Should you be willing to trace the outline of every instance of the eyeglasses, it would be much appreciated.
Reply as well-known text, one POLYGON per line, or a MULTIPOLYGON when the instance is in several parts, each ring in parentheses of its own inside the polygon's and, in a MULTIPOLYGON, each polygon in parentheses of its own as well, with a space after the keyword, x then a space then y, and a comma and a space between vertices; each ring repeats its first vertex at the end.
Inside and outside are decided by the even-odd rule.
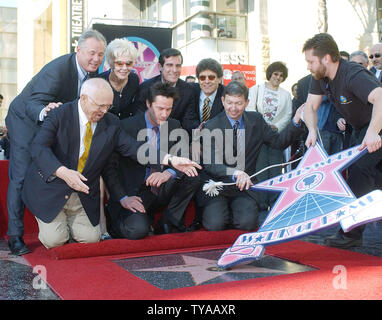
POLYGON ((380 58, 381 56, 381 54, 380 53, 377 53, 373 55, 372 53, 369 57, 371 59, 373 59, 375 57, 376 58, 380 58))
POLYGON ((86 96, 98 107, 98 109, 106 111, 104 112, 108 111, 112 106, 113 105, 103 105, 97 104, 90 96, 86 96))
POLYGON ((211 75, 205 76, 207 75, 201 75, 200 77, 199 75, 199 80, 201 81, 205 81, 208 76, 208 79, 211 81, 215 80, 216 76, 215 75, 211 75))
POLYGON ((128 67, 132 66, 134 63, 134 61, 116 61, 115 60, 114 65, 118 67, 123 67, 125 65, 128 67))

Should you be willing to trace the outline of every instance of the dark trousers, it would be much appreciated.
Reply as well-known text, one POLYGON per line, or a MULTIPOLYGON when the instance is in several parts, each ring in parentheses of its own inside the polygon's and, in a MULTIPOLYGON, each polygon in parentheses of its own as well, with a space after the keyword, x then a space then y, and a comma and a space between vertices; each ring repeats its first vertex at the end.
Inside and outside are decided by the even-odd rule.
POLYGON ((29 145, 37 130, 31 121, 26 117, 24 121, 13 115, 11 108, 6 119, 6 124, 10 141, 11 148, 10 148, 9 171, 9 182, 7 196, 8 226, 7 236, 23 236, 24 232, 24 225, 23 221, 25 205, 23 203, 21 194, 27 169, 32 161, 29 149, 29 145))
POLYGON ((236 186, 226 186, 220 193, 219 195, 210 199, 203 209, 203 225, 207 230, 214 231, 218 231, 230 228, 252 231, 258 227, 258 208, 257 201, 245 191, 241 192, 236 186))
MULTIPOLYGON (((282 164, 284 159, 283 150, 274 149, 266 145, 262 145, 260 152, 257 159, 256 168, 256 173, 267 167, 276 164, 282 164)), ((258 191, 259 197, 259 204, 260 210, 266 210, 270 207, 272 207, 274 203, 277 199, 279 195, 278 193, 274 192, 258 191)), ((282 166, 271 168, 263 172, 257 176, 258 182, 262 182, 282 174, 282 166)))
POLYGON ((183 177, 172 179, 161 185, 158 194, 154 194, 151 189, 143 183, 137 195, 141 198, 146 211, 146 213, 135 213, 122 207, 119 202, 109 202, 108 209, 111 219, 111 225, 113 230, 111 234, 119 238, 136 239, 141 239, 148 235, 150 227, 154 220, 154 215, 158 210, 165 209, 159 221, 160 224, 170 224, 175 227, 178 228, 184 225, 184 215, 188 205, 200 184, 199 177, 189 177, 185 175, 183 177))
MULTIPOLYGON (((365 154, 349 167, 349 174, 347 183, 356 197, 358 198, 378 188, 382 185, 381 173, 378 168, 382 159, 382 149, 380 149, 375 152, 365 154)), ((361 144, 367 130, 367 126, 366 126, 360 130, 353 130, 351 138, 351 145, 353 146, 361 144)), ((346 233, 346 236, 358 239, 362 237, 363 230, 365 229, 365 224, 346 233)), ((339 233, 344 233, 341 229, 339 233)))

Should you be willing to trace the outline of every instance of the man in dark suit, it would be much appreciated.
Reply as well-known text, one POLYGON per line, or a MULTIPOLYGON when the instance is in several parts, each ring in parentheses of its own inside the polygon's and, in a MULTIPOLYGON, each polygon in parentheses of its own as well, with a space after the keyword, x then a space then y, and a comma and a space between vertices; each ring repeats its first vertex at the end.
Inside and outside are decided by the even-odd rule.
POLYGON ((147 108, 146 101, 149 93, 149 89, 155 82, 166 82, 175 87, 176 88, 178 97, 174 101, 173 108, 170 117, 179 121, 180 121, 182 128, 186 129, 190 135, 192 130, 199 125, 197 113, 195 111, 195 105, 196 103, 193 89, 191 84, 186 82, 179 78, 181 73, 183 58, 180 51, 170 48, 161 52, 159 59, 159 63, 161 67, 161 74, 151 79, 144 81, 139 87, 135 100, 134 105, 137 112, 145 112, 147 108))
MULTIPOLYGON (((223 75, 223 69, 220 63, 211 58, 207 58, 201 60, 196 67, 196 76, 199 82, 194 84, 196 106, 195 104, 195 111, 198 115, 200 125, 199 125, 200 131, 204 125, 208 120, 213 118, 225 109, 221 100, 224 89, 224 87, 221 83, 223 75)), ((195 196, 195 207, 196 211, 195 218, 190 227, 193 230, 199 229, 201 225, 202 210, 205 205, 210 199, 203 191, 201 186, 198 190, 195 196)), ((202 156, 200 152, 201 146, 198 136, 193 136, 194 140, 192 144, 193 160, 198 161, 202 156)), ((203 169, 200 174, 201 181, 208 181, 210 178, 203 169)))
MULTIPOLYGON (((109 215, 108 228, 111 235, 118 238, 139 239, 144 237, 150 232, 150 226, 154 219, 154 214, 159 210, 166 207, 161 218, 154 228, 154 234, 167 233, 187 230, 184 224, 184 213, 199 184, 199 177, 189 177, 183 173, 159 165, 153 171, 144 165, 125 157, 119 157, 115 153, 105 170, 105 182, 109 191, 110 197, 107 207, 109 215)), ((156 147, 154 152, 158 152, 165 146, 171 150, 175 144, 185 144, 180 148, 188 155, 188 135, 181 127, 179 121, 169 118, 177 91, 167 83, 158 82, 150 87, 147 103, 147 111, 143 114, 139 114, 121 121, 121 126, 124 131, 135 138, 144 132, 144 138, 152 145, 156 147), (168 138, 174 133, 183 131, 185 140, 175 141, 168 138)))
POLYGON ((382 81, 382 43, 377 43, 371 47, 369 57, 372 63, 372 68, 371 66, 370 70, 376 77, 379 81, 382 81))
POLYGON ((12 253, 18 255, 26 254, 30 251, 23 242, 22 238, 24 231, 23 219, 24 211, 24 204, 21 198, 21 192, 27 168, 31 161, 29 146, 49 110, 77 98, 81 84, 88 74, 96 72, 103 60, 106 41, 102 34, 94 30, 88 30, 83 33, 79 39, 76 53, 68 54, 55 59, 43 67, 40 72, 36 74, 23 90, 11 103, 5 120, 10 139, 11 149, 9 168, 10 178, 7 197, 8 221, 8 244, 12 253))
POLYGON ((230 227, 245 230, 253 230, 258 226, 257 217, 258 213, 257 193, 249 187, 253 184, 249 177, 256 172, 256 163, 262 144, 266 144, 273 148, 284 149, 300 134, 300 108, 296 113, 289 125, 279 133, 274 131, 264 120, 261 114, 257 112, 244 112, 248 102, 248 88, 242 83, 234 81, 226 85, 222 100, 225 110, 206 123, 202 132, 203 142, 203 149, 204 169, 215 181, 232 182, 233 177, 236 181, 236 185, 230 186, 225 186, 218 196, 212 197, 204 208, 203 215, 203 225, 206 229, 218 231, 230 227), (206 150, 210 151, 211 163, 206 162, 206 150), (216 135, 214 139, 207 139, 214 131, 216 135), (204 146, 210 143, 210 148, 204 146))
MULTIPOLYGON (((49 112, 47 117, 32 143, 31 148, 31 153, 33 161, 27 172, 22 195, 24 203, 36 217, 39 225, 39 238, 46 248, 51 248, 61 245, 68 241, 70 237, 79 242, 99 242, 100 234, 99 222, 100 218, 100 176, 104 167, 114 150, 124 156, 138 160, 141 144, 121 130, 118 117, 107 112, 113 101, 113 92, 108 82, 100 78, 95 78, 87 81, 82 85, 80 100, 75 100, 49 112)), ((199 166, 188 159, 172 156, 163 152, 160 156, 160 163, 173 166, 179 170, 186 171, 186 175, 196 176, 197 172, 193 165, 199 166)))

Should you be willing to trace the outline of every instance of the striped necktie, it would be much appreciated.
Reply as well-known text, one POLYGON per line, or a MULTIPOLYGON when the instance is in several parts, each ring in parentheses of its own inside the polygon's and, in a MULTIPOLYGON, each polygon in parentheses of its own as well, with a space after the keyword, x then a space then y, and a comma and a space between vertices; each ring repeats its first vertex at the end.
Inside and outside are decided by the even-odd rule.
POLYGON ((92 139, 93 134, 92 131, 91 126, 91 122, 89 121, 86 126, 86 132, 84 138, 84 144, 85 148, 84 152, 80 158, 78 162, 78 171, 82 173, 82 172, 84 168, 88 157, 92 139))
POLYGON ((204 100, 204 104, 202 110, 202 122, 208 121, 207 120, 210 118, 211 112, 209 104, 210 100, 208 97, 204 100))
MULTIPOLYGON (((157 139, 159 131, 159 127, 158 126, 154 126, 152 129, 152 135, 150 139, 150 143, 154 148, 154 149, 158 155, 158 153, 158 143, 157 139)), ((157 165, 159 164, 155 164, 151 166, 150 167, 150 168, 148 176, 156 172, 160 172, 160 166, 157 165)), ((159 193, 159 188, 157 187, 151 186, 151 192, 156 195, 160 194, 159 193)), ((157 155, 157 160, 158 158, 158 156, 157 155)))

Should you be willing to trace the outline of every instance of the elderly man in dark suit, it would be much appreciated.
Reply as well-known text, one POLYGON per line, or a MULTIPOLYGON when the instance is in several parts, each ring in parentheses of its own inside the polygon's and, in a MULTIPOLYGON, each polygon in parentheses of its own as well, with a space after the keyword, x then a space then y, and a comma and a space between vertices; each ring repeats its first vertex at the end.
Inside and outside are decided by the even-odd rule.
POLYGON ((77 99, 82 82, 98 69, 103 60, 106 41, 102 34, 94 30, 86 30, 79 39, 76 53, 67 54, 57 58, 46 65, 32 79, 18 96, 11 103, 5 120, 9 135, 11 147, 9 170, 10 179, 7 197, 8 221, 8 244, 12 253, 18 255, 25 254, 29 252, 22 239, 24 228, 23 222, 24 206, 21 197, 21 193, 27 168, 31 161, 29 146, 49 110, 57 107, 61 104, 77 99))
POLYGON ((191 84, 184 81, 180 78, 181 71, 183 60, 182 54, 178 49, 168 48, 161 52, 159 59, 159 63, 161 67, 161 74, 151 79, 144 81, 139 87, 134 103, 135 109, 139 112, 145 112, 147 109, 146 102, 149 92, 149 88, 155 83, 160 81, 168 83, 176 88, 178 97, 175 99, 170 117, 179 121, 180 121, 182 128, 186 129, 190 135, 193 128, 198 127, 199 123, 198 117, 195 111, 195 105, 196 103, 193 89, 191 84))
MULTIPOLYGON (((71 237, 77 242, 99 242, 100 236, 99 222, 100 218, 100 176, 104 167, 113 151, 137 161, 142 144, 121 130, 119 120, 115 115, 107 112, 113 101, 113 92, 110 86, 104 79, 95 78, 87 81, 82 86, 80 99, 63 105, 59 108, 50 111, 42 126, 31 145, 31 153, 33 161, 27 172, 22 195, 25 204, 36 217, 39 225, 39 238, 46 248, 50 248, 65 244, 71 237)), ((196 176, 197 172, 194 166, 201 167, 188 159, 172 156, 163 152, 159 158, 161 165, 171 165, 191 176, 196 176)))
MULTIPOLYGON (((162 166, 158 166, 152 170, 145 165, 135 162, 128 158, 114 154, 105 170, 105 180, 110 196, 107 207, 109 215, 108 224, 109 233, 113 236, 118 238, 139 239, 144 237, 149 233, 156 211, 166 207, 161 218, 154 228, 155 234, 187 231, 184 225, 184 214, 189 203, 199 185, 199 177, 189 177, 183 173, 162 166)), ((150 88, 147 102, 147 111, 143 114, 139 114, 121 121, 121 126, 124 131, 136 139, 143 132, 143 138, 156 147, 155 153, 167 147, 171 150, 176 144, 188 157, 188 134, 182 129, 178 120, 169 118, 176 95, 176 89, 166 83, 157 82, 150 88), (168 137, 183 132, 183 140, 174 141, 168 137)))
POLYGON ((225 186, 218 196, 211 198, 203 209, 203 225, 206 229, 216 231, 231 227, 244 230, 253 230, 258 226, 257 219, 258 212, 257 193, 249 187, 253 184, 249 177, 256 172, 256 163, 262 144, 266 144, 273 148, 284 149, 300 134, 300 117, 301 109, 298 109, 294 117, 287 127, 279 133, 274 131, 264 120, 261 114, 257 112, 246 112, 245 109, 249 102, 248 97, 248 88, 242 83, 234 81, 226 85, 222 100, 225 110, 205 124, 202 134, 203 138, 203 147, 204 169, 215 181, 232 182, 232 177, 237 181, 235 186, 225 186), (221 134, 212 139, 207 139, 213 132, 221 134), (206 151, 210 151, 210 164, 206 160, 206 151), (206 143, 210 147, 205 147, 206 143))

